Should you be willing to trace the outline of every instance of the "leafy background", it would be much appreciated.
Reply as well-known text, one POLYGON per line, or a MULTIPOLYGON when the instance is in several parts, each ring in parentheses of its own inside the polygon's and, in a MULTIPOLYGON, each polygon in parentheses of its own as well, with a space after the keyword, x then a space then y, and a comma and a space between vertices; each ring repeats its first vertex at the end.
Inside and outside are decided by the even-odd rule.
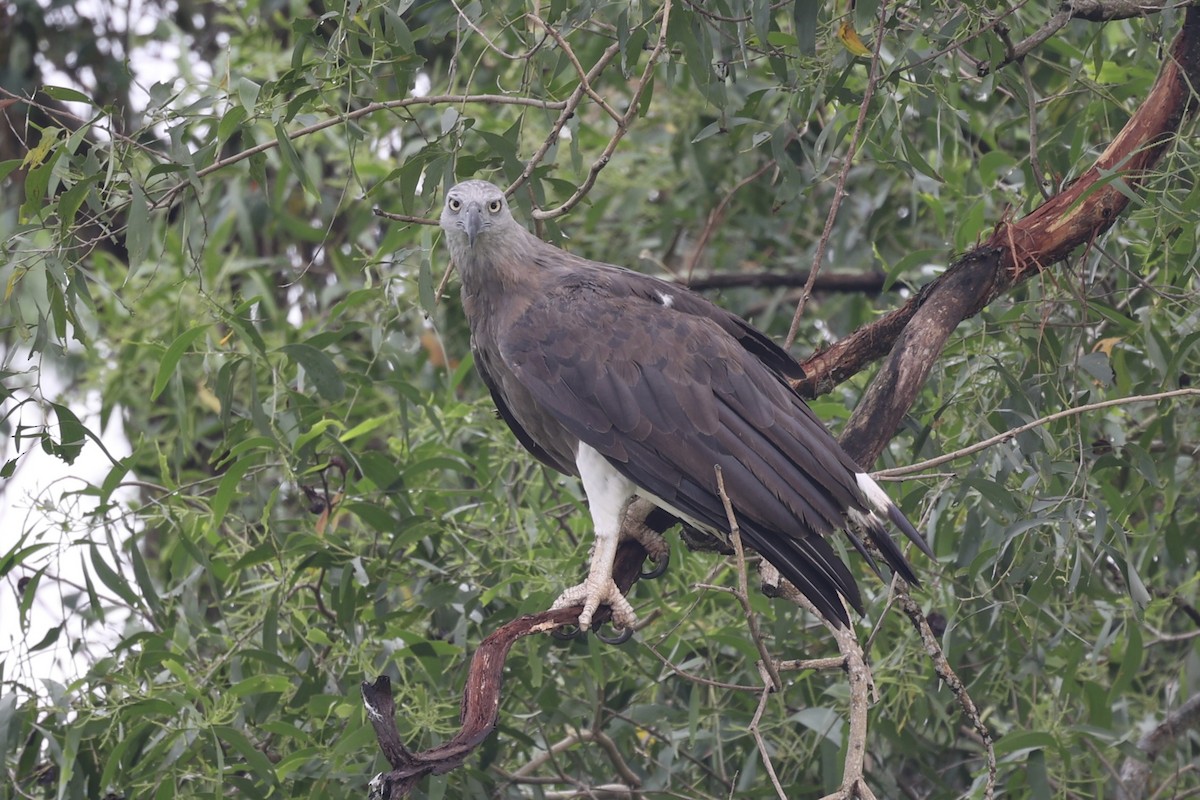
MULTIPOLYGON (((436 217, 444 187, 465 176, 513 182, 549 142, 514 201, 524 219, 570 199, 619 129, 594 97, 586 97, 556 137, 554 107, 580 88, 580 78, 615 42, 619 50, 589 85, 629 126, 579 205, 536 226, 542 236, 581 254, 684 280, 726 274, 744 283, 710 295, 782 338, 796 305, 796 288, 756 288, 753 275, 796 276, 810 268, 867 83, 868 66, 837 41, 841 7, 739 0, 672 3, 664 55, 635 99, 664 8, 655 2, 177 2, 95 7, 57 0, 0 2, 0 108, 2 469, 6 651, 0 654, 0 797, 357 797, 383 764, 357 694, 360 680, 391 675, 404 739, 420 750, 453 734, 467 655, 498 624, 545 607, 582 572, 590 535, 579 486, 535 465, 498 421, 472 369, 454 285, 437 295, 447 261, 435 227, 382 221, 372 209, 436 217), (42 469, 38 451, 71 466, 88 454, 105 466, 18 497, 21 474, 42 469)), ((1194 400, 1126 405, 1060 420, 890 488, 939 553, 917 600, 947 621, 942 644, 996 739, 1000 795, 1015 797, 1121 797, 1118 774, 1140 737, 1197 692, 1198 426, 1194 400)), ((822 269, 878 277, 874 291, 819 291, 806 308, 795 353, 803 357, 887 310, 991 231, 1088 167, 1144 96, 1181 15, 1066 26, 1022 62, 979 76, 1004 55, 1000 25, 1018 39, 1045 23, 1049 9, 920 1, 887 8, 861 3, 852 19, 868 44, 882 33, 881 71, 822 269)), ((510 656, 498 731, 463 769, 422 784, 423 797, 588 797, 618 782, 646 797, 776 797, 749 726, 759 703, 758 655, 736 601, 712 587, 737 584, 728 562, 673 543, 671 570, 632 597, 648 626, 626 647, 525 638, 510 656)), ((1198 368, 1195 128, 1179 140, 1135 208, 1108 234, 963 324, 879 466, 906 464, 954 450, 1062 408, 1189 385, 1198 368)), ((881 798, 983 796, 983 752, 884 586, 852 558, 866 595, 874 684, 867 781, 881 798)), ((840 673, 794 672, 757 724, 789 798, 817 798, 838 787, 845 740, 846 688, 840 673)), ((833 654, 820 626, 788 603, 753 596, 769 648, 781 659, 833 654)), ((1152 787, 1164 798, 1199 794, 1196 732, 1186 731, 1156 762, 1152 787)), ((813 405, 836 429, 870 377, 859 374, 813 405)))

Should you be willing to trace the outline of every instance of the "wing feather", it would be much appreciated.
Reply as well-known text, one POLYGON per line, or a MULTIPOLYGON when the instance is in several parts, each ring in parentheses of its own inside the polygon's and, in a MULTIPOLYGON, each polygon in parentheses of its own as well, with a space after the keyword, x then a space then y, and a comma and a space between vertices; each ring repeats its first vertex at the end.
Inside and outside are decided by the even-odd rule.
POLYGON ((850 571, 822 535, 844 526, 847 509, 865 511, 855 480, 857 468, 764 356, 777 359, 782 352, 757 332, 747 346, 745 331, 707 302, 676 289, 670 306, 643 286, 630 274, 627 285, 594 277, 555 285, 496 338, 502 360, 534 400, 573 436, 602 453, 629 480, 711 530, 728 533, 728 523, 716 487, 714 465, 719 465, 746 543, 773 563, 828 619, 848 622, 842 598, 861 611, 861 598, 850 571))

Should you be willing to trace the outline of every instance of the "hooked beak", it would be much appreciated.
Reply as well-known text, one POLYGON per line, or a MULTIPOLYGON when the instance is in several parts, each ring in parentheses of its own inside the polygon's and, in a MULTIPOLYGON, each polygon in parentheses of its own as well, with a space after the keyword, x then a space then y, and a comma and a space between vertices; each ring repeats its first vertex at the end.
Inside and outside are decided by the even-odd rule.
POLYGON ((482 230, 484 226, 484 222, 481 208, 476 204, 471 204, 467 210, 466 218, 464 228, 468 238, 469 246, 473 248, 476 239, 478 235, 482 230))

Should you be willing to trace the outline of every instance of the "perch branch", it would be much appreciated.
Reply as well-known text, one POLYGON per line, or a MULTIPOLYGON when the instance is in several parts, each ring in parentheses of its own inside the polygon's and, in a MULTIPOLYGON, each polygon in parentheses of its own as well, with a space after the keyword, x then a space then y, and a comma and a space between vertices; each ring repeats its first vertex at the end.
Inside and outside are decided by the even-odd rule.
MULTIPOLYGON (((482 642, 472 658, 464 690, 460 714, 461 729, 448 741, 423 752, 413 752, 402 743, 395 721, 395 706, 389 678, 382 675, 373 682, 363 682, 361 688, 364 705, 382 751, 392 770, 376 775, 371 782, 371 797, 381 800, 396 800, 407 796, 426 775, 444 773, 459 767, 492 731, 498 718, 504 662, 511 647, 519 639, 530 634, 546 632, 577 623, 580 608, 572 607, 523 616, 500 627, 482 642)), ((639 578, 646 552, 640 543, 628 539, 620 545, 613 568, 614 580, 624 595, 639 578)), ((608 606, 602 606, 593 618, 596 625, 608 619, 611 613, 608 606)))

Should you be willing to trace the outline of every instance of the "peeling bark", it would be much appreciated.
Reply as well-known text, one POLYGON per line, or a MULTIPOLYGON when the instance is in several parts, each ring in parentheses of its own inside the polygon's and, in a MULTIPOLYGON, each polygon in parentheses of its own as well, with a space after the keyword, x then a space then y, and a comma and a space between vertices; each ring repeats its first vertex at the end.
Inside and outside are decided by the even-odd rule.
POLYGON ((1130 202, 1130 194, 1144 182, 1176 136, 1184 119, 1195 112, 1197 97, 1194 87, 1200 86, 1200 8, 1191 6, 1151 92, 1097 161, 1078 180, 1016 222, 1001 221, 987 241, 954 262, 949 269, 901 307, 810 358, 803 364, 807 378, 796 386, 808 398, 823 393, 890 351, 889 356, 848 422, 842 436, 842 445, 860 464, 870 465, 877 459, 912 404, 955 327, 1024 280, 1068 258, 1078 247, 1090 244, 1111 227, 1130 202))

